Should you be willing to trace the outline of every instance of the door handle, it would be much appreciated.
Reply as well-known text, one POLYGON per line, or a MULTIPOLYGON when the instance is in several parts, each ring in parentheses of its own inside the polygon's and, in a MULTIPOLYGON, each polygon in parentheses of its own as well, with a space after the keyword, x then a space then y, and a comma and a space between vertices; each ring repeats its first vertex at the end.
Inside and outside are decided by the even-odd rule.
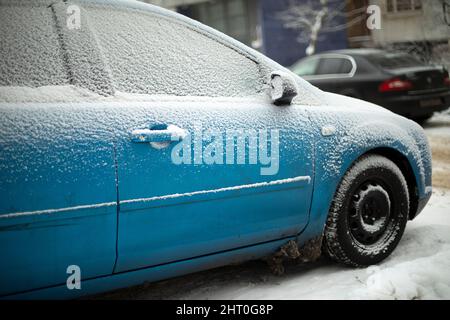
POLYGON ((137 143, 166 143, 175 142, 179 141, 183 139, 188 135, 187 131, 174 125, 170 125, 165 129, 158 130, 146 129, 136 129, 131 132, 132 138, 132 142, 137 143))

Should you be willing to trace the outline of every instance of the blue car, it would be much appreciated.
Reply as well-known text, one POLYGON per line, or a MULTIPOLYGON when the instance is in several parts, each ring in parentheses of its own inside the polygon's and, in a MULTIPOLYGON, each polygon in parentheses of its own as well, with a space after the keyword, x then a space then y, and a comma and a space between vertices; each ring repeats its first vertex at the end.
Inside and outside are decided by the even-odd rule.
POLYGON ((377 264, 390 255, 400 241, 407 222, 419 214, 431 196, 431 158, 428 143, 421 127, 409 120, 370 103, 321 91, 263 55, 212 29, 178 14, 140 2, 88 0, 72 1, 41 0, 37 1, 1 1, 0 9, 0 296, 7 299, 73 298, 254 259, 266 259, 274 272, 282 272, 282 259, 315 260, 322 253, 340 263, 355 267, 377 264))

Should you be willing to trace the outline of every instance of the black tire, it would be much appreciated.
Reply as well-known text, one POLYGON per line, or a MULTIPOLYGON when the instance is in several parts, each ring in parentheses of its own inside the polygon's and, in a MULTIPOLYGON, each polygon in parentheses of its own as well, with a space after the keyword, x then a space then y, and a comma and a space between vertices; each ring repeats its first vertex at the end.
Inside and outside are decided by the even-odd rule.
POLYGON ((418 123, 418 124, 423 125, 434 115, 432 112, 431 114, 427 114, 419 117, 414 117, 413 120, 418 123))
POLYGON ((345 90, 341 92, 338 93, 340 94, 348 97, 357 99, 361 99, 361 97, 356 91, 352 90, 345 90))
POLYGON ((331 206, 324 233, 323 251, 332 259, 340 263, 355 267, 362 267, 377 264, 389 256, 398 244, 402 236, 408 219, 409 207, 409 196, 407 183, 399 168, 387 158, 377 155, 368 155, 360 158, 347 172, 339 186, 331 206))

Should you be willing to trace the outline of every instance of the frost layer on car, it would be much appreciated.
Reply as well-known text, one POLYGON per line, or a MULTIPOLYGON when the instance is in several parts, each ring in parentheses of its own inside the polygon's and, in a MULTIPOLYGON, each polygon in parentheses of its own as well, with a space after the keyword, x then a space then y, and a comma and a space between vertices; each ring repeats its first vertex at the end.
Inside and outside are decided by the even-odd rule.
POLYGON ((367 150, 377 147, 385 146, 388 144, 394 144, 399 140, 403 144, 409 155, 415 159, 418 165, 422 178, 425 173, 425 165, 431 162, 428 153, 427 140, 419 125, 412 121, 401 117, 391 117, 395 114, 388 110, 373 104, 367 102, 361 103, 360 100, 331 93, 327 93, 323 95, 329 102, 330 106, 324 106, 318 110, 320 116, 316 117, 318 125, 322 127, 332 122, 338 116, 342 119, 336 126, 336 130, 342 132, 346 132, 346 134, 339 138, 333 137, 329 140, 339 139, 339 141, 334 141, 334 148, 327 160, 327 164, 325 178, 328 176, 335 176, 339 174, 339 169, 343 162, 343 155, 350 153, 362 147, 367 150), (386 137, 386 132, 390 132, 390 136, 386 137), (345 117, 339 116, 340 113, 345 114, 345 117), (371 115, 377 115, 371 120, 371 115))
POLYGON ((120 8, 109 6, 86 5, 86 10, 90 24, 97 37, 102 52, 106 59, 111 70, 115 88, 120 91, 131 93, 152 94, 163 94, 185 96, 191 95, 200 96, 248 96, 255 95, 262 91, 263 80, 257 64, 242 54, 174 20, 151 13, 133 9, 120 8))
POLYGON ((102 99, 103 97, 87 89, 86 89, 71 85, 65 85, 61 86, 43 86, 34 88, 19 86, 0 86, 0 103, 40 103, 63 102, 79 102, 88 101, 93 102, 102 99))
POLYGON ((0 14, 0 86, 25 86, 34 87, 50 85, 59 85, 68 84, 69 80, 66 68, 62 59, 63 55, 59 44, 55 25, 53 21, 51 8, 43 6, 33 6, 29 5, 17 6, 10 6, 2 4, 0 14))

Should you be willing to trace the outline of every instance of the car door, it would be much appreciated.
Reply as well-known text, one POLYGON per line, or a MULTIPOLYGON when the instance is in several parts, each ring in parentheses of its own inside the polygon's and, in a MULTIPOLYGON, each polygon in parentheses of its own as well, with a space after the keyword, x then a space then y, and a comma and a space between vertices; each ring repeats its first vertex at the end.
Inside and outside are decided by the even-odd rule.
POLYGON ((112 274, 116 255, 117 204, 116 181, 114 161, 113 133, 104 119, 105 109, 90 102, 80 89, 70 85, 68 73, 52 9, 43 3, 17 2, 0 3, 1 32, 0 67, 0 279, 0 296, 59 285, 65 285, 69 276, 73 275, 82 282, 87 279, 112 274))
POLYGON ((335 74, 329 77, 334 77, 333 92, 340 94, 347 95, 355 97, 359 97, 358 91, 360 91, 357 86, 361 86, 361 81, 355 80, 355 75, 357 68, 356 60, 352 57, 347 55, 338 55, 329 59, 334 59, 334 61, 328 63, 329 67, 335 74))
POLYGON ((308 135, 309 121, 302 107, 277 107, 271 104, 265 92, 265 81, 269 74, 263 74, 259 65, 254 58, 236 47, 220 42, 197 26, 146 10, 128 11, 116 8, 107 12, 101 5, 85 7, 101 48, 108 63, 118 92, 117 101, 111 104, 118 120, 110 125, 116 129, 120 211, 119 215, 117 272, 167 263, 284 238, 299 233, 307 223, 312 186, 311 181, 313 167, 312 140, 308 135))
POLYGON ((318 57, 319 61, 314 74, 303 77, 314 85, 325 91, 339 93, 344 89, 348 87, 349 81, 351 81, 356 68, 354 61, 351 57, 339 54, 323 54, 318 57))

